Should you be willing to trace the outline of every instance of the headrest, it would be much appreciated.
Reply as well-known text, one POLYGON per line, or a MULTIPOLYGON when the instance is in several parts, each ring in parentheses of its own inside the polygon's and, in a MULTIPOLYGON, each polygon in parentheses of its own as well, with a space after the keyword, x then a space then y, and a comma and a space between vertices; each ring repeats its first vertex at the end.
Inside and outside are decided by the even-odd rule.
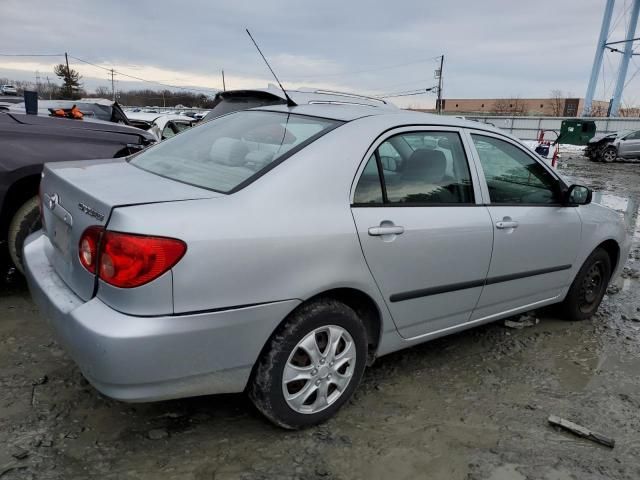
POLYGON ((245 164, 248 151, 248 147, 239 140, 228 137, 222 137, 215 140, 210 149, 210 159, 216 163, 233 166, 241 166, 245 164))
POLYGON ((408 176, 427 181, 430 183, 436 183, 442 180, 446 173, 446 158, 442 151, 427 149, 417 149, 412 153, 403 169, 403 176, 408 176))

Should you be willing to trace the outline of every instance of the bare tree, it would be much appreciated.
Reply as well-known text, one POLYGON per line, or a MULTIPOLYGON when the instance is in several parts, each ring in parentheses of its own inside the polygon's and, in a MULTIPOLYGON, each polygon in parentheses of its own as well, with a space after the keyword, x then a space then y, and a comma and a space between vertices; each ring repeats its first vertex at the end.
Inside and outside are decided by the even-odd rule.
POLYGON ((112 92, 110 88, 105 86, 98 86, 95 91, 95 96, 99 98, 103 98, 110 99, 112 96, 112 92))
POLYGON ((494 103, 491 108, 491 112, 500 115, 508 115, 519 116, 527 114, 526 110, 525 105, 519 97, 514 97, 512 98, 506 98, 496 99, 494 103))
POLYGON ((565 104, 567 96, 562 92, 564 91, 557 89, 553 89, 550 93, 552 116, 557 117, 564 115, 565 104))

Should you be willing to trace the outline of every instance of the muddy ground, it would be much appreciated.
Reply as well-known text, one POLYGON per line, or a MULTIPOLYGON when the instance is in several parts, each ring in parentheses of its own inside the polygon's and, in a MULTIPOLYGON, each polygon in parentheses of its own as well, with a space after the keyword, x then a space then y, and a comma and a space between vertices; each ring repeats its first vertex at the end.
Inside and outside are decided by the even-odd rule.
MULTIPOLYGON (((633 278, 640 269, 640 243, 636 241, 626 265, 630 268, 606 297, 594 319, 576 324, 558 319, 548 312, 538 312, 540 324, 518 330, 505 327, 502 321, 381 358, 369 369, 353 400, 328 424, 300 432, 285 432, 266 423, 242 395, 216 396, 138 405, 119 403, 97 394, 53 337, 50 327, 40 319, 24 285, 14 277, 0 286, 0 479, 269 479, 273 478, 372 479, 589 479, 640 479, 640 280, 633 278), (613 450, 548 426, 548 414, 559 415, 615 438, 613 450)), ((565 158, 560 170, 606 194, 604 200, 617 209, 637 210, 640 193, 640 164, 594 164, 581 157, 565 158)), ((626 212, 630 228, 638 235, 634 212, 626 212)))

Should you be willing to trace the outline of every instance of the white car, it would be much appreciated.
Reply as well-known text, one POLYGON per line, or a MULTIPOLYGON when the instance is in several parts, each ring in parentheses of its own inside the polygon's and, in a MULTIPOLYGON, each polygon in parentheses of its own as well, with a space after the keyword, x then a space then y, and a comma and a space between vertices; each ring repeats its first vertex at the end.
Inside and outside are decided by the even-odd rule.
POLYGON ((16 87, 12 85, 4 85, 0 86, 0 92, 4 95, 17 95, 18 93, 16 87))
POLYGON ((184 115, 174 114, 165 114, 142 112, 127 112, 127 117, 134 125, 144 129, 153 134, 160 141, 170 138, 183 131, 193 126, 198 121, 184 115))

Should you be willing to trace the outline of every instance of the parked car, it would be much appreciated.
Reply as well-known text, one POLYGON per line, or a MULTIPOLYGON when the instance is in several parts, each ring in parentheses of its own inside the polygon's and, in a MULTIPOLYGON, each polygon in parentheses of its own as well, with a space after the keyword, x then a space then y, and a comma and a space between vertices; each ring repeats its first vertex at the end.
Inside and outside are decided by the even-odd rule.
MULTIPOLYGON (((288 102, 282 90, 270 84, 267 89, 233 90, 218 92, 214 98, 214 106, 204 117, 201 121, 209 121, 222 115, 236 111, 264 106, 277 105, 284 105, 288 102)), ((296 90, 286 90, 290 97, 297 105, 316 104, 353 105, 370 106, 397 110, 396 106, 382 99, 350 93, 314 89, 303 88, 296 90)))
MULTIPOLYGON (((118 103, 110 100, 91 98, 86 98, 78 100, 38 100, 38 115, 50 116, 52 110, 67 110, 75 106, 83 113, 85 118, 92 118, 109 122, 126 124, 130 124, 126 115, 118 103)), ((10 111, 20 114, 25 113, 25 103, 21 102, 11 106, 10 111)))
POLYGON ((16 87, 12 85, 1 85, 0 88, 0 94, 17 96, 18 93, 16 87))
POLYGON ((130 122, 134 123, 138 128, 142 128, 153 134, 158 141, 164 140, 172 137, 196 124, 197 120, 184 115, 174 114, 162 114, 138 112, 126 112, 130 122))
POLYGON ((596 312, 611 278, 622 269, 630 244, 621 216, 591 201, 589 188, 569 184, 517 139, 484 124, 440 116, 368 106, 309 104, 292 107, 277 105, 232 113, 204 123, 130 158, 46 164, 42 184, 44 231, 33 234, 25 247, 27 277, 34 299, 56 330, 87 379, 103 394, 126 401, 149 401, 205 394, 246 391, 258 409, 277 425, 298 429, 330 418, 353 394, 367 366, 377 357, 448 334, 558 302, 566 319, 583 320, 596 312))
POLYGON ((585 154, 591 161, 611 163, 615 161, 619 158, 626 159, 640 159, 640 130, 624 130, 610 134, 596 135, 589 141, 585 150, 585 154))
POLYGON ((40 218, 37 195, 44 162, 57 162, 67 160, 121 157, 140 150, 156 140, 151 134, 134 127, 96 120, 86 117, 82 120, 75 120, 38 115, 11 112, 0 112, 0 197, 0 244, 6 244, 11 259, 18 269, 22 271, 22 249, 23 243, 28 234, 40 228, 40 218))

